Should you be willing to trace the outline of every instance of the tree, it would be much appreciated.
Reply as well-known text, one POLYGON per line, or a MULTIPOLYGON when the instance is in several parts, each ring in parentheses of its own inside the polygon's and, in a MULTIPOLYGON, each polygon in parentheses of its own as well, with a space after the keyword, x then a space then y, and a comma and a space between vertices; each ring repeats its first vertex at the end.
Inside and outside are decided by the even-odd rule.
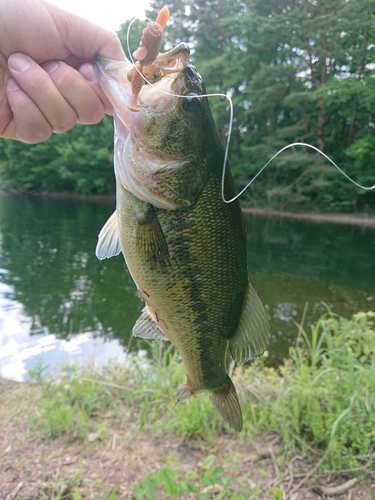
MULTIPOLYGON (((373 185, 373 169, 364 152, 372 151, 375 117, 374 99, 375 81, 372 75, 375 46, 375 0, 236 0, 175 0, 168 3, 172 17, 164 31, 163 52, 182 41, 188 43, 191 49, 191 59, 203 76, 208 92, 223 93, 232 98, 235 110, 230 152, 230 159, 235 179, 241 188, 280 149, 290 143, 306 141, 325 152, 350 175, 373 185)), ((85 192, 98 192, 114 188, 111 160, 112 142, 108 124, 103 124, 96 129, 75 127, 68 135, 54 137, 45 145, 30 147, 0 144, 0 174, 4 182, 28 188, 59 189, 73 189, 85 192), (99 155, 89 150, 98 147, 99 155)), ((355 210, 375 208, 374 196, 366 195, 352 185, 315 152, 299 147, 287 151, 275 160, 244 195, 243 202, 277 208, 355 210)), ((224 143, 227 139, 229 114, 226 99, 210 98, 212 110, 224 143)), ((134 22, 129 32, 130 53, 137 48, 145 23, 134 22)), ((164 0, 153 0, 148 16, 153 20, 164 5, 164 0)), ((120 29, 119 36, 126 48, 128 22, 120 29)))
POLYGON ((93 193, 114 192, 113 155, 113 127, 111 118, 107 117, 100 123, 93 126, 76 125, 73 129, 64 134, 55 134, 48 141, 33 145, 26 144, 16 141, 0 140, 0 175, 2 183, 9 186, 29 190, 60 191, 73 191, 86 194, 93 193))

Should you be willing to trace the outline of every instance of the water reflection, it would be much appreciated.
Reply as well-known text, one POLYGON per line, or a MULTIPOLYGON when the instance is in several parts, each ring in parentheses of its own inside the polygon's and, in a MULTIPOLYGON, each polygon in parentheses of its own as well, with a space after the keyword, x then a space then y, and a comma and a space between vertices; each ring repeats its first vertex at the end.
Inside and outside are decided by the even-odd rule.
MULTIPOLYGON (((140 312, 142 305, 136 295, 135 287, 124 263, 122 256, 99 262, 94 254, 98 233, 113 209, 113 203, 99 203, 70 200, 31 198, 0 193, 0 375, 20 379, 40 359, 52 366, 69 361, 84 363, 95 359, 101 363, 116 355, 123 359, 123 347, 128 344, 131 329, 140 312)), ((270 351, 270 362, 276 364, 280 362, 296 335, 296 328, 292 320, 300 321, 305 302, 309 301, 307 322, 313 321, 324 311, 323 300, 337 312, 348 316, 360 309, 368 310, 374 304, 375 296, 374 280, 375 264, 372 258, 375 248, 375 228, 311 223, 305 221, 249 216, 245 218, 247 229, 250 276, 269 313, 273 334, 273 341, 270 351)))
POLYGON ((279 364, 294 341, 297 330, 293 320, 300 322, 306 301, 308 305, 306 327, 320 317, 326 310, 322 302, 330 306, 334 312, 348 317, 359 310, 367 310, 375 308, 375 262, 373 258, 375 247, 375 228, 338 224, 320 223, 291 219, 253 216, 249 215, 245 218, 247 229, 249 264, 250 274, 262 299, 268 305, 273 335, 273 341, 270 351, 270 363, 279 364))

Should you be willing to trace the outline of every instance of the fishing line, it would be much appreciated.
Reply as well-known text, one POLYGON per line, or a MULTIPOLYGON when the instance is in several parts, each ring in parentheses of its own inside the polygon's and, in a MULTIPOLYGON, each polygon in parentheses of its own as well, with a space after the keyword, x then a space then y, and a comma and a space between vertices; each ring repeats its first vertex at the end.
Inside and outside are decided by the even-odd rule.
MULTIPOLYGON (((194 96, 187 96, 190 98, 213 97, 223 97, 228 100, 230 113, 227 137, 227 141, 225 146, 221 185, 221 194, 223 202, 228 204, 238 199, 250 186, 273 160, 280 154, 291 147, 302 146, 310 148, 322 155, 326 159, 347 179, 356 186, 361 189, 368 191, 375 190, 375 184, 372 186, 364 186, 358 183, 347 174, 327 155, 316 147, 308 143, 298 142, 292 143, 279 150, 257 173, 238 194, 229 200, 225 199, 225 178, 227 167, 230 141, 232 132, 234 111, 233 110, 233 103, 231 97, 223 93, 211 93, 194 96)), ((147 84, 153 87, 161 93, 175 97, 188 98, 185 95, 173 94, 164 90, 159 89, 144 76, 137 67, 130 52, 130 29, 132 25, 137 18, 133 18, 128 27, 127 34, 127 50, 131 61, 134 65, 135 68, 147 84)), ((150 21, 147 17, 146 20, 150 21)))
POLYGON ((297 146, 301 146, 308 147, 314 150, 322 155, 326 159, 345 177, 357 187, 367 191, 375 190, 375 184, 369 187, 361 185, 354 180, 347 174, 327 155, 316 147, 310 144, 301 142, 296 142, 288 145, 279 150, 258 172, 239 193, 230 200, 226 200, 224 196, 224 183, 226 168, 226 162, 224 165, 222 180, 222 198, 225 203, 230 203, 234 201, 242 195, 247 189, 265 169, 277 156, 286 150, 292 147, 297 146))

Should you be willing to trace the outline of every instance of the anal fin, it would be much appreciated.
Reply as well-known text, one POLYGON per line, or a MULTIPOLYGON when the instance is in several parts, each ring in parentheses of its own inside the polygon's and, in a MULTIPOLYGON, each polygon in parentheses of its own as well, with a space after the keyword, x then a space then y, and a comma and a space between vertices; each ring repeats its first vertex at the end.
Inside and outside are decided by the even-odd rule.
POLYGON ((191 382, 189 378, 187 376, 185 384, 181 387, 177 396, 177 398, 174 405, 175 406, 180 402, 194 395, 194 391, 193 391, 191 382))
POLYGON ((169 340, 162 331, 153 320, 149 314, 146 307, 142 311, 141 315, 136 322, 132 330, 132 336, 150 340, 155 339, 166 341, 169 340))
POLYGON ((256 356, 260 356, 268 347, 270 336, 270 328, 265 309, 256 292, 250 280, 249 280, 243 308, 240 320, 237 328, 233 335, 229 340, 229 350, 232 358, 239 363, 243 363, 251 359, 256 356))

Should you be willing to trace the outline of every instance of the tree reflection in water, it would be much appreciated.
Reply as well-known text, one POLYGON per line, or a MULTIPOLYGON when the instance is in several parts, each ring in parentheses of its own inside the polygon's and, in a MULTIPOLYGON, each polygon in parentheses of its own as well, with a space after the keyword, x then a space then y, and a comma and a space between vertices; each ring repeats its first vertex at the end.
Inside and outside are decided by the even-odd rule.
POLYGON ((74 200, 61 200, 3 194, 0 197, 0 220, 1 242, 0 266, 3 270, 1 281, 12 287, 12 292, 6 296, 22 304, 24 314, 32 319, 30 335, 52 333, 59 338, 66 339, 78 333, 90 332, 94 335, 104 335, 110 338, 115 337, 124 345, 128 344, 129 334, 141 308, 134 285, 121 256, 100 263, 94 254, 98 232, 113 208, 108 204, 99 204, 74 200))

